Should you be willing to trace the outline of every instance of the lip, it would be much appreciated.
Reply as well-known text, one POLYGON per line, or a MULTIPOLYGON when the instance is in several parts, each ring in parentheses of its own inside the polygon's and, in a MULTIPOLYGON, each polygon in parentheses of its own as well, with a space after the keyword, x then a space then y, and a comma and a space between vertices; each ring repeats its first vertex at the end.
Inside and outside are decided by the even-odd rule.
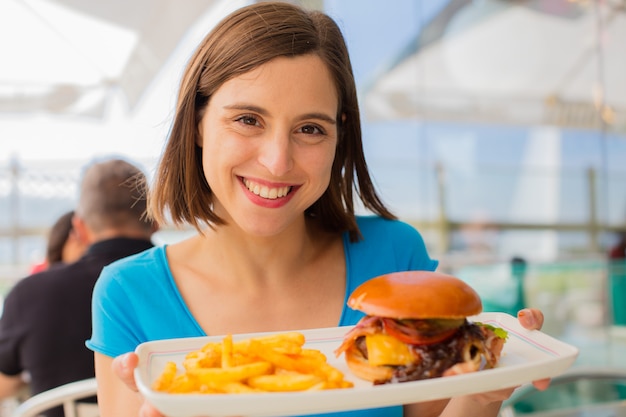
POLYGON ((280 183, 267 181, 255 178, 245 177, 237 177, 245 195, 254 204, 266 208, 280 208, 287 204, 293 197, 300 187, 301 186, 287 183, 280 183), (285 196, 273 199, 264 198, 251 192, 244 183, 244 178, 255 183, 272 188, 291 187, 290 191, 285 196))

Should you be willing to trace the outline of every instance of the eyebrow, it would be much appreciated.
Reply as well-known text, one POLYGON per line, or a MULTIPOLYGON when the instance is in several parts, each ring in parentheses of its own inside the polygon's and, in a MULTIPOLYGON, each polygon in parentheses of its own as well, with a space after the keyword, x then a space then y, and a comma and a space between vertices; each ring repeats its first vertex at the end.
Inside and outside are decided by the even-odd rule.
MULTIPOLYGON (((225 105, 223 108, 229 110, 241 110, 248 111, 260 114, 264 116, 268 115, 268 111, 263 108, 254 105, 244 104, 225 105)), ((315 119, 323 121, 336 126, 337 122, 336 119, 327 115, 327 114, 316 112, 301 115, 299 118, 304 120, 305 119, 315 119)))

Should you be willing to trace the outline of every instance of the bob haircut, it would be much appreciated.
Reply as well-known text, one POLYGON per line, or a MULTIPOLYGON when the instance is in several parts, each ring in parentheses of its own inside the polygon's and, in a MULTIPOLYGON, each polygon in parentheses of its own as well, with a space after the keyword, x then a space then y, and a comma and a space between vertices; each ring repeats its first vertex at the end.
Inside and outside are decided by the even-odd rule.
POLYGON ((199 231, 202 223, 212 227, 226 223, 213 212, 213 194, 204 176, 202 165, 202 149, 196 144, 200 142, 199 124, 211 97, 226 81, 250 71, 278 57, 295 57, 310 54, 318 55, 330 70, 338 95, 338 142, 329 185, 325 192, 305 213, 317 218, 325 229, 337 232, 349 232, 352 242, 361 238, 354 214, 354 192, 358 194, 365 208, 389 220, 396 218, 384 205, 374 189, 363 153, 358 99, 349 54, 341 31, 333 19, 321 12, 304 10, 291 4, 279 2, 263 2, 241 8, 227 16, 205 37, 189 61, 181 82, 174 120, 165 149, 156 172, 154 185, 149 196, 150 215, 160 223, 164 223, 167 210, 175 225, 189 223, 199 231))

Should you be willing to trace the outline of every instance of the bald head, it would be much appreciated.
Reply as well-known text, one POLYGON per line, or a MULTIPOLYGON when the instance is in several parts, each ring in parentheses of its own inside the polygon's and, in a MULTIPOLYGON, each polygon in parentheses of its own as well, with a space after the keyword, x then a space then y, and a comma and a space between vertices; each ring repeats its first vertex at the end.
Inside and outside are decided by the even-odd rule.
POLYGON ((141 170, 129 162, 119 159, 113 159, 95 163, 89 166, 84 173, 81 185, 79 201, 76 213, 84 222, 87 227, 95 234, 106 232, 117 231, 124 232, 119 234, 135 235, 143 233, 149 236, 153 231, 152 222, 145 218, 146 204, 146 178, 141 170))

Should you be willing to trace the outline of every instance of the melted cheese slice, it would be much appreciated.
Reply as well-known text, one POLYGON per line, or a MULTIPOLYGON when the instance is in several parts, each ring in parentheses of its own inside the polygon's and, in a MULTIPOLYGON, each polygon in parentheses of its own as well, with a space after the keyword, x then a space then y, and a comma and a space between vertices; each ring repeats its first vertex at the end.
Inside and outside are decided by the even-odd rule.
POLYGON ((373 366, 388 365, 405 365, 415 361, 415 356, 412 354, 407 345, 388 335, 382 334, 366 335, 366 343, 368 354, 368 363, 373 366))

